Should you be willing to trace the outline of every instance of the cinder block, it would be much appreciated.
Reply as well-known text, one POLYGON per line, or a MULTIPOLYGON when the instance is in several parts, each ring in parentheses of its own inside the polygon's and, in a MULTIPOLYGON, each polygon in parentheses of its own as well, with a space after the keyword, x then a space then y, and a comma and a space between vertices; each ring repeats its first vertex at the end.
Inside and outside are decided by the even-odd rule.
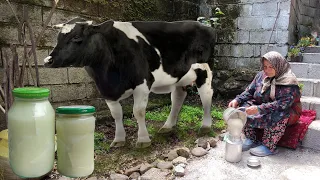
POLYGON ((319 0, 309 0, 309 6, 316 8, 320 6, 318 5, 320 5, 319 0))
POLYGON ((238 20, 238 28, 241 29, 246 29, 244 30, 253 29, 261 29, 262 27, 262 18, 258 17, 239 17, 238 20))
POLYGON ((277 14, 278 5, 277 2, 269 2, 265 3, 255 3, 253 4, 252 15, 257 16, 266 16, 264 15, 272 16, 276 16, 277 14))
POLYGON ((74 100, 79 99, 85 99, 86 97, 85 84, 66 84, 64 85, 53 85, 51 86, 52 92, 53 97, 52 98, 53 102, 58 102, 74 100))
POLYGON ((248 42, 253 43, 269 43, 269 40, 272 33, 272 36, 270 43, 274 43, 275 41, 276 33, 273 33, 270 31, 250 31, 250 41, 248 42))
MULTIPOLYGON (((74 18, 78 17, 80 16, 74 13, 69 12, 61 10, 56 10, 54 14, 53 14, 50 22, 49 25, 50 26, 58 24, 65 23, 74 18)), ((45 8, 43 14, 43 19, 46 20, 49 15, 50 11, 50 8, 45 8)))
POLYGON ((69 83, 79 83, 90 82, 94 81, 92 79, 85 70, 84 68, 68 68, 68 75, 69 83))
MULTIPOLYGON (((301 98, 301 102, 303 106, 303 109, 311 110, 315 110, 316 112, 320 112, 320 98, 316 97, 306 96, 302 96, 301 98)), ((317 115, 316 119, 319 119, 320 117, 320 113, 317 113, 317 115)))
POLYGON ((220 54, 222 56, 231 56, 231 45, 229 44, 221 44, 220 47, 220 51, 221 49, 220 54))
POLYGON ((268 30, 272 30, 274 26, 276 18, 274 17, 264 17, 262 20, 262 28, 268 30))
POLYGON ((254 68, 259 68, 260 66, 260 61, 257 61, 256 58, 237 58, 236 63, 236 67, 239 68, 249 68, 247 67, 254 68))
POLYGON ((238 44, 240 45, 232 45, 231 48, 231 55, 235 57, 253 57, 254 47, 253 45, 242 45, 238 44))
POLYGON ((248 43, 249 41, 249 31, 246 31, 240 30, 238 31, 237 32, 237 41, 235 42, 242 43, 248 43))
POLYGON ((303 53, 303 62, 307 63, 311 63, 320 64, 320 53, 303 53))
POLYGON ((319 150, 320 150, 320 138, 319 140, 320 134, 320 120, 315 120, 309 125, 308 130, 302 142, 302 146, 305 147, 314 149, 319 150))
POLYGON ((290 20, 290 16, 288 15, 281 15, 280 17, 279 15, 277 22, 276 29, 287 30, 288 30, 290 20))
POLYGON ((313 96, 314 94, 314 85, 316 82, 315 80, 303 78, 298 78, 299 83, 302 83, 303 84, 302 95, 305 96, 313 96))
POLYGON ((2 43, 9 44, 19 44, 18 35, 18 29, 16 27, 10 26, 5 26, 5 25, 1 27, 0 36, 1 41, 5 41, 2 43))
POLYGON ((280 2, 279 9, 280 7, 280 15, 290 15, 291 1, 292 0, 285 0, 284 2, 280 2))
POLYGON ((240 5, 240 9, 241 7, 240 12, 240 16, 251 16, 252 10, 252 4, 243 4, 245 5, 240 5))
MULTIPOLYGON (((1 8, 0 15, 0 21, 3 22, 14 23, 12 22, 16 23, 16 20, 7 2, 5 1, 0 1, 0 10, 1 8)), ((14 11, 17 12, 17 7, 18 5, 16 3, 12 2, 11 4, 14 11)))
POLYGON ((315 84, 314 83, 313 93, 315 97, 320 97, 320 84, 319 80, 320 82, 319 78, 315 84))
POLYGON ((41 85, 60 84, 63 84, 68 83, 68 79, 67 68, 39 68, 39 72, 40 82, 41 85))
POLYGON ((309 64, 308 74, 308 78, 317 79, 320 77, 320 64, 309 64))
POLYGON ((276 42, 279 44, 284 44, 288 42, 289 38, 289 31, 278 31, 276 32, 277 34, 276 42))
POLYGON ((86 89, 86 97, 89 98, 97 98, 101 97, 101 95, 96 86, 95 83, 86 83, 85 87, 86 89))
POLYGON ((261 45, 254 45, 254 57, 260 57, 261 55, 261 45))
POLYGON ((309 64, 305 63, 301 63, 291 62, 290 63, 291 68, 295 75, 299 78, 308 78, 308 74, 309 64))
POLYGON ((271 51, 275 51, 279 52, 282 56, 286 56, 287 54, 288 49, 288 45, 283 45, 277 44, 279 45, 275 44, 277 45, 273 44, 268 44, 270 45, 262 45, 261 48, 261 55, 263 55, 268 52, 271 51))

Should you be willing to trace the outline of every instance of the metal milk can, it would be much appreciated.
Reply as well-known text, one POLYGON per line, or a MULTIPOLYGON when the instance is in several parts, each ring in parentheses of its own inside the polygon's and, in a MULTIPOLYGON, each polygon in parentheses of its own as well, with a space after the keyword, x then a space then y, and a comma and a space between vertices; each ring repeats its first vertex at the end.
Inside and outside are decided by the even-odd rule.
POLYGON ((244 107, 238 108, 234 108, 230 107, 225 110, 223 114, 223 119, 224 119, 228 126, 228 132, 225 138, 226 145, 225 150, 225 159, 229 162, 238 162, 241 160, 242 154, 242 137, 241 139, 242 130, 245 124, 247 119, 246 113, 242 110, 246 109, 244 107))

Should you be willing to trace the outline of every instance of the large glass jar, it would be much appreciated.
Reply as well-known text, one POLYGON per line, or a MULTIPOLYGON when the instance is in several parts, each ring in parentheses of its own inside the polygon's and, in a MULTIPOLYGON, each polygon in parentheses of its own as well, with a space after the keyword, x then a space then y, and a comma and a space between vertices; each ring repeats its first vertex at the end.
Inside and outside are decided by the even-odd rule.
POLYGON ((61 106, 56 109, 56 120, 57 142, 57 168, 59 173, 65 176, 70 177, 81 177, 90 175, 94 169, 94 141, 95 119, 93 115, 96 109, 92 106, 61 106))
POLYGON ((27 178, 39 177, 51 171, 54 164, 55 142, 54 144, 55 130, 55 113, 48 99, 49 93, 50 93, 49 89, 41 88, 25 87, 27 88, 17 88, 13 90, 14 102, 8 112, 9 159, 10 165, 14 173, 20 177, 27 178))

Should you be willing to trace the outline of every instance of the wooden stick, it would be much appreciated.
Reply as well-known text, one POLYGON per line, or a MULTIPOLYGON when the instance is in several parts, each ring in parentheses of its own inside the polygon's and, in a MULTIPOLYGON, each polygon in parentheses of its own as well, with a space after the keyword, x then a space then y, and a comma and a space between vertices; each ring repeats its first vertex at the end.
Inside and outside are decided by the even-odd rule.
MULTIPOLYGON (((39 43, 49 23, 56 8, 59 1, 60 0, 53 0, 54 3, 49 14, 49 15, 46 20, 41 31, 36 40, 36 45, 37 47, 39 43)), ((30 50, 28 54, 30 56, 31 56, 32 50, 30 50)))
POLYGON ((0 86, 0 95, 3 101, 4 103, 5 101, 5 99, 4 94, 5 96, 3 88, 2 87, 2 83, 0 86))
POLYGON ((19 85, 19 64, 18 55, 16 47, 16 45, 11 45, 10 47, 13 57, 13 85, 14 87, 18 87, 19 85))
POLYGON ((39 86, 39 75, 38 66, 36 50, 36 44, 34 36, 33 30, 30 24, 28 17, 28 9, 25 4, 23 7, 23 11, 24 23, 25 21, 28 28, 31 41, 31 42, 32 47, 31 50, 33 54, 34 62, 35 66, 36 82, 35 86, 39 86))
MULTIPOLYGON (((4 71, 3 80, 4 92, 4 96, 5 100, 4 101, 6 113, 5 114, 5 124, 7 127, 8 117, 8 107, 9 109, 8 104, 8 86, 7 71, 8 67, 7 66, 7 59, 8 58, 3 58, 3 63, 4 71)), ((4 57, 6 57, 7 56, 6 51, 3 51, 4 55, 4 57)))
POLYGON ((3 105, 0 105, 0 109, 5 115, 6 111, 2 106, 3 105))

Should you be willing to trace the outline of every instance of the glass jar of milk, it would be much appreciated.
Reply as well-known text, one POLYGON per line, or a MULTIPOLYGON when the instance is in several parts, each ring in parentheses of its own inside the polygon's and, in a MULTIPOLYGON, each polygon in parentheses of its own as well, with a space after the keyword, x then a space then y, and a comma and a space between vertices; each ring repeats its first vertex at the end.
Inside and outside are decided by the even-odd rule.
POLYGON ((65 176, 70 177, 81 177, 90 175, 94 169, 94 141, 95 119, 93 115, 95 112, 95 107, 91 106, 82 106, 61 106, 56 109, 56 120, 57 142, 57 168, 59 173, 65 176))
POLYGON ((27 87, 23 88, 15 88, 13 91, 14 101, 8 112, 9 159, 10 165, 14 173, 20 177, 27 178, 39 177, 51 171, 53 167, 54 163, 55 145, 54 141, 55 135, 55 113, 53 108, 48 100, 49 93, 50 93, 49 89, 32 87, 27 87))

